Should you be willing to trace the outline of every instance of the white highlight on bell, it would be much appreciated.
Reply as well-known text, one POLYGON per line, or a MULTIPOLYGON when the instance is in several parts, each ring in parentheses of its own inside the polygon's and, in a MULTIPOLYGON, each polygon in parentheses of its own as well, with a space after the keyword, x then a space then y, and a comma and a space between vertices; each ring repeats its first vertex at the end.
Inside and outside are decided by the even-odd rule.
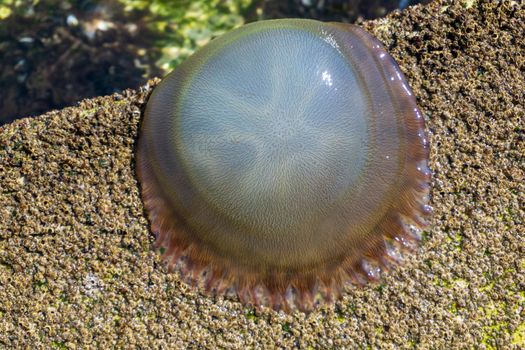
POLYGON ((324 30, 322 30, 321 33, 324 41, 326 42, 334 48, 339 52, 340 52, 339 45, 333 35, 324 30))
POLYGON ((416 114, 416 118, 419 119, 423 118, 422 117, 418 109, 419 108, 415 108, 413 109, 416 114))
POLYGON ((416 226, 412 224, 408 225, 409 232, 417 239, 420 240, 422 239, 422 234, 423 230, 416 226))
POLYGON ((426 160, 420 160, 416 165, 416 169, 420 172, 424 174, 425 176, 429 176, 430 174, 430 169, 428 168, 428 164, 426 160))
POLYGON ((322 79, 327 86, 332 86, 333 84, 332 78, 331 74, 327 71, 323 71, 322 74, 322 79))
POLYGON ((376 280, 380 278, 381 271, 380 267, 376 265, 365 259, 362 263, 361 265, 367 276, 369 278, 373 280, 376 280))
POLYGON ((403 83, 402 85, 404 89, 410 97, 412 94, 406 85, 406 84, 403 83))

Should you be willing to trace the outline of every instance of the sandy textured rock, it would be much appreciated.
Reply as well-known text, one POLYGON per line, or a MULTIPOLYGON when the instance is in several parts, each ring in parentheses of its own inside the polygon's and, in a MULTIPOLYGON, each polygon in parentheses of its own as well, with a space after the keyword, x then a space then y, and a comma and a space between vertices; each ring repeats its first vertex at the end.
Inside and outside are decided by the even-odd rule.
POLYGON ((180 348, 434 348, 525 348, 525 120, 525 45, 525 7, 516 1, 472 1, 438 2, 365 24, 387 46, 407 76, 428 119, 431 153, 434 217, 418 254, 408 256, 406 263, 388 274, 380 284, 348 289, 341 301, 311 314, 286 315, 266 309, 257 312, 232 300, 206 297, 179 281, 176 275, 166 273, 152 247, 153 238, 145 218, 134 171, 133 153, 141 116, 153 82, 141 90, 83 101, 80 105, 0 127, 0 348, 24 347, 37 348, 165 347, 180 348))

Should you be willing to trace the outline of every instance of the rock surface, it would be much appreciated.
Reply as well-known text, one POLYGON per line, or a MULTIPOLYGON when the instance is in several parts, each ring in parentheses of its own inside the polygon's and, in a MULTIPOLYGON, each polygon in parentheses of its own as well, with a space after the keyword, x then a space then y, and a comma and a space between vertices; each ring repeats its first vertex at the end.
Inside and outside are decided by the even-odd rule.
POLYGON ((434 171, 432 201, 435 209, 431 229, 426 232, 419 253, 408 256, 404 265, 387 274, 380 284, 357 288, 349 287, 342 300, 308 315, 300 313, 288 315, 265 309, 255 311, 233 300, 207 297, 179 281, 176 274, 168 274, 160 264, 160 256, 152 250, 153 239, 145 219, 134 169, 133 155, 140 119, 154 82, 137 91, 83 101, 79 106, 20 120, 0 128, 0 348, 72 348, 133 347, 192 348, 471 348, 525 348, 525 94, 525 45, 522 37, 525 30, 525 6, 516 1, 437 1, 425 7, 416 7, 364 25, 387 46, 406 74, 426 116, 431 145, 431 166, 434 171))

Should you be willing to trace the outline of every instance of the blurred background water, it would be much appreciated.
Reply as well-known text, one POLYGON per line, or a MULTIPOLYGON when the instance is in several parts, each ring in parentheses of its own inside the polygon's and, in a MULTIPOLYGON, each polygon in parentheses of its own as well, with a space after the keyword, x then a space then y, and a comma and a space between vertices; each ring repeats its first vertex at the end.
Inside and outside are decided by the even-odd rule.
POLYGON ((420 3, 427 3, 432 0, 202 0, 195 1, 177 0, 116 0, 108 1, 86 0, 0 0, 0 125, 16 118, 40 114, 50 110, 72 105, 81 99, 118 92, 128 88, 136 88, 152 77, 164 75, 214 37, 245 23, 265 19, 298 17, 354 23, 383 16, 391 11, 420 3))

